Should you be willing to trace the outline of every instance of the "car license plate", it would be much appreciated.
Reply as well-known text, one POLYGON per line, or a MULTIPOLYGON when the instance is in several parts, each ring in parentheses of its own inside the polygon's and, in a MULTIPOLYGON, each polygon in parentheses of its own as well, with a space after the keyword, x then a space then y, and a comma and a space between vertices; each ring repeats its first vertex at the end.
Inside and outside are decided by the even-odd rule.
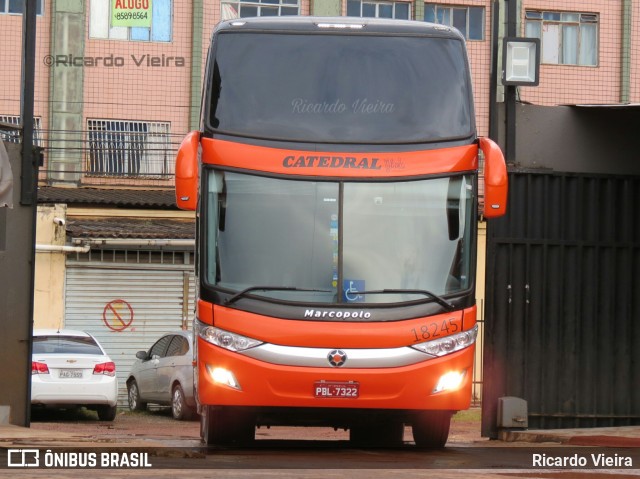
POLYGON ((59 373, 59 378, 67 379, 67 378, 71 379, 72 378, 82 378, 83 374, 82 375, 82 370, 76 369, 61 369, 59 373))
POLYGON ((359 383, 351 381, 347 382, 338 382, 316 381, 314 384, 314 396, 317 398, 359 398, 359 383))

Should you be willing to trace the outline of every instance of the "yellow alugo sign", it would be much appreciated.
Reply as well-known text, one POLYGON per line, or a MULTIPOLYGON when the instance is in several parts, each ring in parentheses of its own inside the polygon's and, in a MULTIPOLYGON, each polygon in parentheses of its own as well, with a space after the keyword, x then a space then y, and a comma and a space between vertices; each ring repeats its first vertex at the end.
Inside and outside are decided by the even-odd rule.
POLYGON ((150 27, 152 14, 152 0, 111 0, 111 10, 112 14, 111 23, 111 27, 150 27))

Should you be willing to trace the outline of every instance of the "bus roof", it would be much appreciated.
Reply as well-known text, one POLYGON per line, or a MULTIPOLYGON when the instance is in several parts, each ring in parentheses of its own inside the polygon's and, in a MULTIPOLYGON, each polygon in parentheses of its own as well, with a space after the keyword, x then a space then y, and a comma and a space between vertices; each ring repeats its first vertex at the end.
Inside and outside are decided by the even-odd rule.
POLYGON ((219 23, 215 29, 213 34, 224 31, 281 31, 294 32, 331 33, 342 32, 347 33, 413 35, 425 35, 459 39, 464 41, 464 37, 455 28, 421 21, 350 17, 281 16, 273 17, 258 17, 240 18, 219 23))

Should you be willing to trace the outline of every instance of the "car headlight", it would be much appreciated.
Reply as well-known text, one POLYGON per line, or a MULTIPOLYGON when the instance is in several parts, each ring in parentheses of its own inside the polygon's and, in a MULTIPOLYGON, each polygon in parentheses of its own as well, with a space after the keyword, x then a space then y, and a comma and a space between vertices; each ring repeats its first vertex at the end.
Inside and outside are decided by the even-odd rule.
POLYGON ((199 336, 206 341, 210 343, 230 351, 241 351, 252 348, 263 343, 257 340, 211 326, 203 324, 201 324, 199 330, 199 336))
POLYGON ((411 347, 427 354, 438 357, 453 353, 470 346, 475 343, 478 331, 478 325, 476 324, 472 329, 441 338, 412 345, 411 347))

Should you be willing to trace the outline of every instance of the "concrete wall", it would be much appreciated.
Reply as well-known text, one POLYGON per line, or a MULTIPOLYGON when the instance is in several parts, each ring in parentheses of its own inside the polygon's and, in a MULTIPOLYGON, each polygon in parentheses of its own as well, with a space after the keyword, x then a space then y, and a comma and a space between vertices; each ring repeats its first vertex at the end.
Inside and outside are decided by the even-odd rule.
POLYGON ((516 166, 524 168, 549 169, 560 172, 567 172, 640 175, 640 163, 636 143, 640 121, 640 107, 628 108, 549 107, 520 104, 517 108, 517 133, 516 166))
MULTIPOLYGON (((64 287, 66 254, 62 252, 52 252, 36 251, 36 268, 34 298, 34 328, 56 328, 64 326, 64 287)), ((66 238, 65 226, 54 223, 54 218, 66 219, 66 205, 43 205, 38 207, 37 222, 36 245, 64 246, 66 238)))
MULTIPOLYGON (((84 68, 58 66, 54 64, 51 68, 50 86, 50 123, 49 146, 54 147, 48 153, 48 162, 49 178, 53 183, 62 182, 78 183, 81 177, 83 152, 78 147, 83 142, 83 96, 84 68), (76 148, 69 148, 70 144, 76 148)), ((84 2, 78 1, 57 1, 51 8, 51 48, 53 57, 72 55, 76 57, 83 57, 85 48, 84 23, 85 23, 84 2)))
POLYGON ((310 5, 310 14, 316 16, 340 16, 341 12, 341 4, 340 0, 311 0, 310 5))

